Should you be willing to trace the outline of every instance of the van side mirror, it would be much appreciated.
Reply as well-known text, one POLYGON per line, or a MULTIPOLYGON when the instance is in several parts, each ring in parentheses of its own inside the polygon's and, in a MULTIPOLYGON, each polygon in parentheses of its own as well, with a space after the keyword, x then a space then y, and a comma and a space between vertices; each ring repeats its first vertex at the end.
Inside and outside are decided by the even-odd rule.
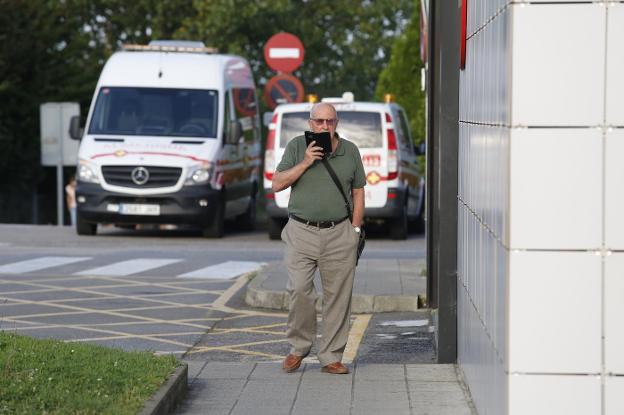
POLYGON ((72 116, 70 120, 69 131, 70 138, 74 139, 75 140, 79 140, 83 137, 84 129, 80 127, 80 116, 78 115, 74 115, 76 116, 72 116))
POLYGON ((264 113, 263 114, 263 125, 268 128, 272 120, 273 114, 272 112, 266 112, 264 113))
POLYGON ((414 151, 417 156, 424 155, 426 154, 426 150, 425 143, 423 142, 417 145, 414 145, 414 151))
POLYGON ((242 135, 242 126, 239 120, 232 120, 229 124, 227 133, 226 138, 226 144, 238 144, 239 140, 242 135))

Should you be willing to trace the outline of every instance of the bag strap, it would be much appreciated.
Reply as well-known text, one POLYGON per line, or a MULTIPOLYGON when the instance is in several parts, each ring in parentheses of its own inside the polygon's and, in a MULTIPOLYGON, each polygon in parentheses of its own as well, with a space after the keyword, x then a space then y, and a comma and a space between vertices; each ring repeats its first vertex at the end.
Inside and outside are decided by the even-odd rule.
POLYGON ((335 172, 328 162, 327 158, 323 158, 322 161, 323 164, 327 170, 339 191, 343 198, 345 202, 345 207, 347 210, 350 222, 352 219, 352 213, 350 204, 343 189, 335 172))

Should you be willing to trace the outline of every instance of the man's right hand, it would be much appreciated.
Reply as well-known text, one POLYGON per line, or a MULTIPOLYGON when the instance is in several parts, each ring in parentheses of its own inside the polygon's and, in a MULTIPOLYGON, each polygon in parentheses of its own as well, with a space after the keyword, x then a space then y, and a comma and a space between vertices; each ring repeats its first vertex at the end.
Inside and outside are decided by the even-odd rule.
POLYGON ((303 162, 308 168, 313 164, 315 160, 321 160, 323 157, 323 148, 315 145, 317 141, 313 141, 307 146, 303 161, 303 162))

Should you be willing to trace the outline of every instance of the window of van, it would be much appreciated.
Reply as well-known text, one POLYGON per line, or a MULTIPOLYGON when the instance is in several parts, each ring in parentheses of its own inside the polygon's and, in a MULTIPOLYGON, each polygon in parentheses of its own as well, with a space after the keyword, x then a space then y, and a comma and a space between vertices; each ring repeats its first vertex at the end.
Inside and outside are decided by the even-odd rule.
MULTIPOLYGON (((343 111, 339 111, 338 114, 339 121, 337 131, 343 137, 354 143, 360 148, 383 147, 382 134, 381 113, 377 112, 343 111)), ((280 143, 281 147, 285 147, 289 140, 299 135, 302 135, 304 131, 310 129, 308 124, 309 112, 294 112, 292 113, 283 113, 280 129, 280 143)))
POLYGON ((215 138, 217 133, 218 111, 218 92, 213 90, 172 89, 162 88, 106 87, 101 87, 99 92, 89 129, 89 134, 139 135, 200 137, 215 138))

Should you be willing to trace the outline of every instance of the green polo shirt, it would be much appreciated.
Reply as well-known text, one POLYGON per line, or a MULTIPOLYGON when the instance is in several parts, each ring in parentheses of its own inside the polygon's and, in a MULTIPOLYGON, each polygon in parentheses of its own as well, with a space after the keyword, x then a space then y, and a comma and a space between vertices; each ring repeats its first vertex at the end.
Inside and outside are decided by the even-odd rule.
MULTIPOLYGON (((288 208, 289 213, 311 221, 324 221, 340 219, 348 215, 343 198, 322 162, 317 159, 291 187, 291 193, 288 208)), ((349 141, 340 138, 335 152, 330 155, 328 159, 329 163, 334 170, 340 181, 351 206, 353 206, 351 190, 355 188, 363 188, 366 183, 364 170, 359 151, 356 145, 349 141)), ((306 148, 305 136, 301 135, 294 138, 287 145, 283 157, 276 170, 281 172, 292 168, 304 159, 306 148)))

